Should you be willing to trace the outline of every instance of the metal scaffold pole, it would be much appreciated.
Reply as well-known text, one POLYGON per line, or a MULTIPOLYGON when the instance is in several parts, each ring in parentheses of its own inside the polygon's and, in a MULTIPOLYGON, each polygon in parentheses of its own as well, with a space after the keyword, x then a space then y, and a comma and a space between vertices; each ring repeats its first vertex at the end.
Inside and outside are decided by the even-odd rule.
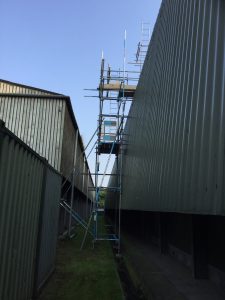
POLYGON ((110 66, 105 67, 105 60, 102 54, 100 76, 100 81, 98 89, 99 104, 98 127, 96 153, 95 180, 95 198, 94 221, 95 226, 94 237, 94 241, 103 240, 111 240, 117 242, 118 254, 120 251, 120 241, 121 233, 120 229, 121 223, 121 212, 122 190, 122 166, 123 144, 123 134, 124 126, 127 116, 126 103, 131 102, 133 99, 136 88, 136 83, 139 77, 135 77, 137 72, 131 71, 131 75, 126 69, 126 32, 125 30, 124 39, 123 68, 122 70, 112 70, 110 66), (104 190, 103 187, 105 176, 108 176, 110 172, 107 172, 111 158, 115 156, 117 169, 112 176, 116 178, 116 186, 106 188, 109 201, 114 201, 108 196, 112 193, 117 193, 118 201, 116 217, 114 223, 114 231, 106 232, 107 231, 101 232, 99 224, 101 221, 101 213, 105 211, 105 208, 100 207, 100 193, 104 190), (104 171, 100 173, 100 164, 102 168, 102 160, 105 165, 104 171), (107 158, 102 159, 103 153, 107 158), (130 84, 130 82, 135 82, 135 84, 130 84))
MULTIPOLYGON (((126 120, 128 116, 130 105, 133 101, 137 83, 140 75, 139 71, 130 71, 126 70, 126 45, 127 35, 125 29, 124 36, 123 68, 118 70, 112 69, 109 65, 105 67, 105 60, 102 53, 99 85, 97 89, 86 89, 92 91, 98 91, 97 95, 88 96, 99 99, 99 111, 97 124, 97 128, 84 150, 85 151, 97 133, 97 139, 86 158, 86 160, 95 148, 95 171, 91 174, 95 179, 95 187, 88 188, 88 181, 86 186, 84 186, 85 166, 85 160, 83 167, 83 172, 78 172, 75 167, 75 162, 79 160, 83 153, 79 157, 75 157, 74 164, 71 174, 64 180, 63 185, 66 194, 72 187, 70 205, 62 198, 61 205, 70 216, 69 225, 69 234, 71 234, 71 220, 73 219, 83 227, 85 231, 81 246, 82 250, 88 233, 92 234, 93 240, 93 245, 98 241, 107 240, 116 242, 118 254, 120 254, 121 246, 121 221, 123 169, 123 157, 126 146, 124 142, 124 133, 126 120), (82 176, 82 191, 86 188, 87 195, 89 191, 95 192, 95 198, 91 205, 89 219, 84 220, 73 210, 74 186, 75 178, 78 174, 82 176), (107 192, 107 202, 114 212, 114 221, 112 225, 105 224, 106 218, 103 222, 106 207, 103 204, 101 194, 107 192), (115 159, 113 174, 108 169, 110 165, 110 161, 113 156, 115 159), (108 186, 104 186, 105 176, 110 176, 110 182, 108 186), (72 184, 67 185, 70 179, 72 184), (108 228, 111 228, 109 232, 108 228)), ((139 42, 134 65, 140 67, 140 72, 142 67, 144 60, 150 35, 149 28, 147 28, 148 23, 142 23, 142 40, 139 42)), ((88 211, 86 208, 86 217, 88 217, 88 211)), ((88 195, 86 200, 88 205, 88 195)))

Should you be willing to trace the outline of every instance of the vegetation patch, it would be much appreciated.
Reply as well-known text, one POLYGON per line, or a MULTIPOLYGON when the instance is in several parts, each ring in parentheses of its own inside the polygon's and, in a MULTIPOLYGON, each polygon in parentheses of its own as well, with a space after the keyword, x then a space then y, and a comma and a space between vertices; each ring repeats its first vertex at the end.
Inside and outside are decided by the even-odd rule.
POLYGON ((80 228, 76 237, 70 240, 69 239, 61 240, 58 243, 56 266, 55 272, 50 280, 43 290, 38 300, 70 300, 74 299, 85 300, 91 299, 112 300, 120 300, 124 299, 123 294, 112 251, 109 242, 103 241, 96 243, 93 249, 92 239, 89 235, 82 251, 80 248, 84 233, 80 228))

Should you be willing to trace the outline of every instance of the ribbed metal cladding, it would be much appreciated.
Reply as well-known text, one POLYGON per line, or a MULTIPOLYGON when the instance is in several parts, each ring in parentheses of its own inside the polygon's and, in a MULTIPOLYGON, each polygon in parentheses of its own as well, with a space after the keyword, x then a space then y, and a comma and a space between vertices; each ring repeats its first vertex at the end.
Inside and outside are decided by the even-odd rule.
POLYGON ((136 93, 126 126, 128 145, 125 151, 123 163, 123 190, 122 209, 129 209, 209 214, 218 214, 225 215, 225 203, 224 199, 225 187, 225 100, 224 92, 225 86, 225 2, 221 0, 164 0, 162 4, 154 30, 136 93))
POLYGON ((55 241, 57 233, 57 215, 61 184, 61 176, 53 170, 44 160, 14 135, 5 128, 0 121, 0 230, 0 299, 15 300, 26 300, 31 299, 33 292, 35 273, 38 268, 36 263, 45 261, 45 267, 46 272, 39 273, 39 280, 44 281, 47 271, 50 272, 55 253, 55 241), (48 254, 43 251, 38 251, 38 245, 41 245, 41 249, 48 247, 48 254), (49 262, 46 262, 48 256, 49 262))
POLYGON ((36 272, 35 284, 36 288, 35 292, 37 293, 46 281, 53 271, 55 266, 55 261, 56 249, 58 226, 59 210, 59 206, 61 191, 61 183, 62 179, 60 175, 50 168, 46 168, 45 172, 45 185, 42 202, 41 213, 40 220, 39 218, 40 232, 38 242, 38 258, 36 272))
POLYGON ((63 134, 65 104, 65 101, 56 97, 55 99, 44 98, 26 97, 24 94, 22 97, 11 95, 0 96, 0 118, 6 123, 6 127, 10 129, 13 133, 21 139, 36 152, 47 159, 52 166, 57 170, 60 171, 63 134))
POLYGON ((9 136, 1 132, 0 143, 0 202, 1 206, 0 215, 0 299, 14 300, 15 299, 22 300, 31 298, 33 285, 34 273, 34 260, 36 253, 36 248, 38 228, 38 223, 40 207, 40 202, 42 191, 42 184, 44 164, 31 153, 30 153, 13 139, 9 136))
POLYGON ((76 170, 75 175, 76 173, 75 180, 75 185, 82 193, 82 181, 83 175, 82 177, 83 169, 83 156, 81 148, 79 143, 78 142, 77 149, 77 157, 75 167, 76 170))
MULTIPOLYGON (((47 159, 50 164, 58 171, 62 173, 65 178, 70 178, 73 167, 76 136, 77 126, 69 97, 51 92, 2 80, 0 80, 0 117, 6 124, 6 126, 36 152, 47 159)), ((82 185, 83 175, 81 174, 83 169, 83 161, 84 157, 80 155, 83 150, 82 139, 79 132, 78 149, 80 157, 76 164, 77 170, 76 180, 78 189, 82 192, 82 185)))
MULTIPOLYGON (((26 86, 11 82, 0 80, 0 118, 6 123, 6 127, 8 128, 36 152, 47 159, 52 166, 66 178, 70 176, 73 168, 75 144, 76 138, 76 131, 78 130, 69 97, 35 88, 26 86)), ((82 183, 83 177, 82 173, 84 156, 80 155, 83 150, 82 139, 79 132, 78 145, 78 150, 80 157, 76 164, 77 171, 76 179, 77 187, 82 193, 82 183)))
POLYGON ((19 94, 23 94, 43 95, 53 95, 57 93, 55 93, 39 89, 26 86, 18 84, 15 84, 11 82, 3 80, 0 80, 0 93, 10 93, 19 94))

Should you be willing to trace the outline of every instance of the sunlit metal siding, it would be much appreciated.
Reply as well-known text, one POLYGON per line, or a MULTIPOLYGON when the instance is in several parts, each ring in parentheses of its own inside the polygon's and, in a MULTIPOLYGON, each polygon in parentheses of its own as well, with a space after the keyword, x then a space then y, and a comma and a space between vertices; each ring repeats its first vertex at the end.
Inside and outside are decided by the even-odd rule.
POLYGON ((57 95, 57 94, 52 92, 35 88, 11 82, 3 80, 0 79, 0 93, 11 93, 18 94, 41 95, 57 95))
POLYGON ((10 129, 13 132, 35 151, 47 159, 52 166, 57 170, 60 171, 62 142, 64 122, 64 115, 66 103, 63 99, 58 98, 38 97, 27 96, 5 95, 0 95, 0 118, 6 123, 6 127, 10 129))
POLYGON ((28 151, 7 134, 0 132, 0 202, 1 206, 0 215, 0 299, 15 300, 13 299, 21 300, 30 299, 32 294, 34 267, 34 258, 36 254, 36 247, 41 194, 42 194, 42 182, 44 166, 42 162, 34 155, 28 151))
POLYGON ((220 0, 164 0, 162 5, 153 34, 126 127, 128 143, 123 162, 124 168, 122 208, 127 209, 169 211, 208 214, 225 214, 224 194, 225 190, 225 163, 224 159, 225 125, 224 93, 225 85, 225 2, 220 0))
POLYGON ((53 167, 63 174, 64 178, 69 178, 73 168, 75 144, 76 140, 76 134, 78 129, 78 134, 76 170, 76 176, 75 180, 77 187, 80 191, 84 192, 83 185, 83 164, 84 156, 82 153, 84 148, 81 136, 72 110, 72 106, 69 97, 62 95, 22 85, 2 80, 0 80, 0 118, 6 122, 6 126, 11 130, 28 145, 42 156, 46 158, 53 167))
POLYGON ((45 183, 44 196, 42 200, 42 214, 39 220, 41 225, 41 229, 40 234, 38 240, 38 257, 35 282, 36 287, 35 288, 37 293, 54 269, 55 265, 56 246, 57 240, 58 224, 59 206, 61 191, 61 176, 53 170, 48 168, 45 175, 45 183))
POLYGON ((51 272, 54 263, 56 243, 58 218, 59 203, 61 190, 61 176, 54 170, 38 155, 8 130, 4 126, 0 121, 0 231, 0 299, 15 300, 26 300, 31 299, 33 292, 35 272, 37 270, 38 277, 37 284, 42 283, 46 278, 47 273, 51 272))

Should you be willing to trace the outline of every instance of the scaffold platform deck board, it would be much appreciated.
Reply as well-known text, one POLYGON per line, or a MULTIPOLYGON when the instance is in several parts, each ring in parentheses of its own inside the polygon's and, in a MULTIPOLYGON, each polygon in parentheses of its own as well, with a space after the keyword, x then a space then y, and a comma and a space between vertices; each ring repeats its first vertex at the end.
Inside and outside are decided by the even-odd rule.
POLYGON ((118 155, 120 146, 120 143, 116 142, 115 143, 109 142, 101 142, 100 144, 99 142, 98 149, 98 154, 108 154, 112 153, 113 154, 118 155), (112 148, 113 145, 113 150, 112 148))
POLYGON ((98 87, 103 91, 116 91, 121 93, 122 94, 123 92, 124 97, 133 97, 136 90, 136 85, 126 85, 126 84, 122 86, 121 83, 122 82, 116 82, 114 83, 102 84, 98 87))
POLYGON ((121 97, 130 98, 134 98, 135 90, 133 91, 128 91, 130 90, 126 91, 119 91, 118 96, 118 97, 123 98, 121 97))

